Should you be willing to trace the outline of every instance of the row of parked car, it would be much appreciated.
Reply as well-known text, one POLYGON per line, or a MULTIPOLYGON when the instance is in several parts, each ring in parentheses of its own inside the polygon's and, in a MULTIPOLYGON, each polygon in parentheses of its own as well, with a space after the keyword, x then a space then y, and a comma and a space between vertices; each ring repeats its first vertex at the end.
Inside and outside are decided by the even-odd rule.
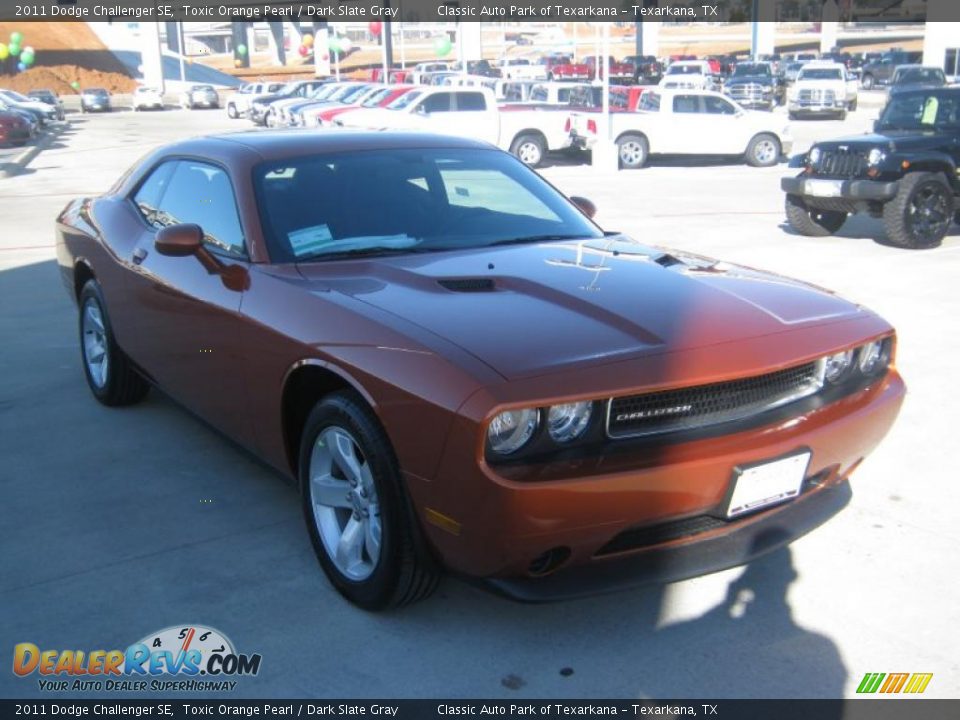
POLYGON ((51 90, 35 90, 25 95, 9 89, 0 89, 0 145, 7 146, 11 145, 20 146, 37 136, 43 127, 64 118, 63 104, 51 90))
MULTIPOLYGON (((348 127, 386 129, 419 129, 478 138, 508 150, 529 166, 537 167, 552 153, 576 154, 593 147, 597 143, 603 87, 593 83, 510 81, 497 80, 504 96, 486 84, 467 84, 472 76, 461 76, 465 84, 447 85, 385 84, 367 81, 332 82, 321 80, 304 80, 281 85, 260 82, 242 89, 226 102, 230 117, 247 117, 256 124, 272 127, 348 127), (522 95, 508 98, 507 91, 524 90, 522 95)), ((694 88, 675 89, 644 86, 610 86, 612 132, 623 168, 642 168, 651 154, 738 155, 754 166, 774 165, 793 143, 783 116, 751 111, 718 92, 694 88)))

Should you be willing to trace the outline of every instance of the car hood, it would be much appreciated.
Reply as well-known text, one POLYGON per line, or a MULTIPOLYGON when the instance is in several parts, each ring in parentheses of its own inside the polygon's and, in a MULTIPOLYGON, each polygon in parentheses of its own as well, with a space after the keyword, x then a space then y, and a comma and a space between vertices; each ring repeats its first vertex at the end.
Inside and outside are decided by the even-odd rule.
POLYGON ((609 238, 298 265, 316 294, 329 298, 336 292, 414 324, 464 349, 507 379, 529 377, 589 364, 604 363, 645 355, 737 342, 746 338, 776 334, 804 325, 832 322, 868 312, 826 291, 786 278, 691 255, 678 254, 638 244, 620 236, 609 238))
POLYGON ((871 149, 879 147, 891 152, 912 152, 942 148, 945 141, 945 133, 932 130, 891 130, 880 132, 842 138, 816 143, 821 149, 835 149, 841 146, 845 146, 854 151, 867 152, 871 149))

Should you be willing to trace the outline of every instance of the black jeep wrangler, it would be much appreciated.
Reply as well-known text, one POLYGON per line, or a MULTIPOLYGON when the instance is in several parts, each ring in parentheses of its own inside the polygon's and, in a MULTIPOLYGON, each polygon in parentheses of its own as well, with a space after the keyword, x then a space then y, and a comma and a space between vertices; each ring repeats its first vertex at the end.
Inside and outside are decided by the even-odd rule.
POLYGON ((960 171, 960 87, 911 90, 893 93, 870 134, 815 144, 806 155, 795 159, 791 163, 804 168, 798 177, 782 178, 781 187, 786 193, 786 215, 791 226, 803 235, 828 236, 839 230, 850 213, 865 212, 883 220, 890 243, 905 248, 921 249, 939 246, 953 221, 960 223, 960 171))

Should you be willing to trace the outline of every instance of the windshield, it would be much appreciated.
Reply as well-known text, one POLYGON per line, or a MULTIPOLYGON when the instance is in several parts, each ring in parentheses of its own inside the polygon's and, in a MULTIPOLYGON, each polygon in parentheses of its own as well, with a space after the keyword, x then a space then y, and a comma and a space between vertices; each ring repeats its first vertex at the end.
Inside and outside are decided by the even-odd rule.
POLYGON ((671 65, 667 70, 667 75, 687 75, 696 74, 698 75, 703 74, 703 70, 701 66, 697 65, 671 65))
POLYGON ((737 65, 733 75, 734 77, 743 76, 758 76, 771 77, 772 73, 769 65, 763 64, 750 63, 737 65))
POLYGON ((842 80, 842 75, 840 69, 828 68, 804 68, 801 72, 798 79, 809 80, 842 80))
POLYGON ((413 90, 404 94, 387 105, 386 108, 390 110, 401 110, 407 107, 418 98, 423 95, 423 91, 419 90, 413 90))
POLYGON ((914 68, 916 69, 902 70, 897 72, 894 83, 899 84, 909 84, 932 83, 945 84, 945 76, 942 70, 935 68, 914 68))
POLYGON ((878 130, 906 129, 911 130, 920 130, 943 129, 956 130, 960 129, 960 92, 909 92, 894 95, 889 101, 878 122, 878 130))
POLYGON ((4 90, 3 94, 13 99, 21 102, 25 101, 29 102, 31 99, 15 91, 9 90, 4 90))
POLYGON ((558 192, 513 157, 492 149, 381 149, 265 162, 254 168, 253 179, 263 228, 274 262, 339 259, 359 254, 400 254, 480 248, 500 244, 576 238, 601 238, 604 234, 558 192), (377 198, 378 212, 369 212, 371 198, 377 198))
POLYGON ((198 85, 193 87, 193 91, 198 92, 212 91, 215 89, 210 85, 198 85))
POLYGON ((368 108, 373 107, 378 107, 380 103, 384 101, 388 96, 395 92, 394 88, 388 86, 380 89, 373 93, 364 100, 361 105, 368 108))

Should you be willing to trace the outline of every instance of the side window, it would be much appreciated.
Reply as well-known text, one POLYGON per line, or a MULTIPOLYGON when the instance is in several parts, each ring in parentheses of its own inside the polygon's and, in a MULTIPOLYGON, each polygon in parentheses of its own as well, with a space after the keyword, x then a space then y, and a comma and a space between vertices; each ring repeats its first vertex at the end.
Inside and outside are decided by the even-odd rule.
POLYGON ((168 161, 155 168, 143 183, 133 197, 134 202, 142 215, 147 222, 155 227, 161 227, 163 223, 158 216, 160 204, 162 198, 177 164, 175 161, 168 161))
POLYGON ((486 102, 483 94, 478 92, 465 92, 456 94, 457 106, 457 110, 462 111, 486 111, 486 102))
POLYGON ((736 110, 734 106, 723 98, 712 96, 706 96, 703 98, 705 106, 705 112, 709 114, 732 115, 736 114, 736 110))
POLYGON ((204 230, 204 241, 212 250, 238 257, 245 256, 245 245, 232 186, 225 171, 215 166, 193 160, 185 160, 178 162, 161 201, 158 221, 165 225, 180 223, 196 223, 204 230))
POLYGON ((692 95, 676 95, 673 101, 673 112, 676 114, 694 114, 699 112, 699 100, 698 96, 692 95))
POLYGON ((564 104, 568 102, 570 98, 571 94, 571 90, 567 88, 562 88, 558 90, 558 102, 564 104))
POLYGON ((429 113, 438 112, 449 112, 451 109, 452 94, 448 92, 436 93, 426 98, 421 106, 422 110, 429 113))

